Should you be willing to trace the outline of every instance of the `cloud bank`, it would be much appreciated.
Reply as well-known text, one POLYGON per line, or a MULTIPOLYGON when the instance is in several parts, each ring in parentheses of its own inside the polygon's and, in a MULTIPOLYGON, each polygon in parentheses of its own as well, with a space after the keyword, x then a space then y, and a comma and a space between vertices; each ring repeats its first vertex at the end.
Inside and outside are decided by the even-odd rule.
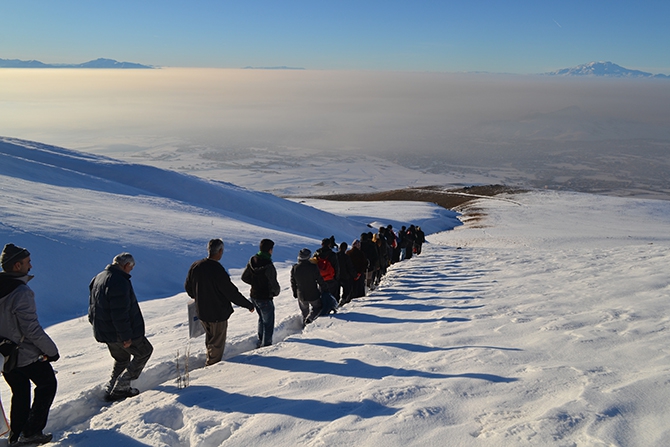
POLYGON ((102 153, 157 151, 183 151, 203 147, 214 152, 260 148, 279 150, 283 148, 376 154, 425 170, 438 170, 457 165, 484 169, 505 168, 509 173, 502 180, 526 182, 534 179, 541 183, 557 183, 554 165, 563 163, 573 178, 575 162, 597 172, 599 178, 619 175, 604 168, 604 156, 631 157, 655 165, 666 162, 670 138, 670 88, 665 80, 567 79, 514 75, 286 70, 169 69, 135 72, 64 70, 8 70, 1 70, 0 134, 102 153))

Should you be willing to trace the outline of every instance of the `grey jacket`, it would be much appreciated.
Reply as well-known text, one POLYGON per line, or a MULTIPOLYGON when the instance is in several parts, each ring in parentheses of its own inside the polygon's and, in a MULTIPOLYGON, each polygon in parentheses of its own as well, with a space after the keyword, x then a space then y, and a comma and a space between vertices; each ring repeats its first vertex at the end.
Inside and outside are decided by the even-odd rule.
POLYGON ((20 276, 6 272, 0 272, 0 288, 4 296, 0 296, 0 336, 11 340, 19 345, 19 352, 17 367, 23 367, 40 360, 40 356, 45 355, 52 357, 59 353, 56 345, 43 329, 38 320, 35 302, 34 293, 26 283, 33 277, 28 275, 20 276))

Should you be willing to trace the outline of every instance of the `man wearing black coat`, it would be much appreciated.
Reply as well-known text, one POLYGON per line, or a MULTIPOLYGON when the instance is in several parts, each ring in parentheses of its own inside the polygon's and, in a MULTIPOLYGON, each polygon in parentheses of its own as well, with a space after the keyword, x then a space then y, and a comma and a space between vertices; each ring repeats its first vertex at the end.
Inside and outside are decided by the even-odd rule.
POLYGON ((139 390, 130 386, 130 382, 138 378, 153 352, 153 347, 145 336, 145 326, 138 302, 130 280, 130 271, 135 267, 135 261, 131 253, 121 253, 114 258, 112 264, 108 265, 103 271, 93 278, 89 285, 90 296, 88 317, 93 329, 96 341, 106 343, 114 362, 111 378, 105 388, 105 399, 111 401, 119 400, 139 394, 139 390))
POLYGON ((294 298, 298 299, 299 306, 303 317, 303 325, 311 323, 320 315, 323 305, 321 298, 321 294, 328 289, 327 285, 322 276, 316 264, 312 263, 310 259, 311 251, 304 247, 299 253, 298 258, 298 263, 292 266, 290 277, 291 286, 294 298))
POLYGON ((352 293, 356 271, 351 258, 347 253, 348 244, 346 242, 342 242, 339 247, 339 251, 337 253, 338 261, 340 268, 340 284, 342 291, 342 296, 337 296, 340 305, 350 302, 352 298, 352 293))
POLYGON ((234 311, 231 302, 254 312, 254 305, 242 295, 233 283, 225 269, 220 263, 224 249, 224 242, 220 239, 211 239, 208 244, 208 257, 197 261, 192 264, 187 275, 184 287, 189 296, 195 300, 198 317, 205 330, 205 341, 207 353, 206 366, 212 365, 221 361, 223 354, 226 340, 228 320, 234 311))
POLYGON ((277 273, 272 260, 272 255, 274 243, 271 239, 262 239, 259 245, 259 252, 250 259, 242 275, 241 279, 246 283, 251 285, 250 293, 250 297, 258 315, 258 340, 257 347, 268 346, 272 344, 275 318, 275 309, 273 298, 279 295, 281 289, 277 279, 277 273))
POLYGON ((369 262, 368 269, 366 275, 366 285, 369 290, 374 290, 375 286, 375 277, 376 273, 379 268, 379 256, 378 248, 375 242, 372 241, 372 233, 362 233, 360 241, 361 245, 360 249, 365 255, 369 262))
POLYGON ((361 244, 359 240, 355 240, 352 244, 352 248, 348 251, 346 253, 350 258, 353 264, 355 271, 353 285, 353 289, 350 298, 365 297, 366 275, 368 268, 369 262, 365 254, 360 250, 361 244))

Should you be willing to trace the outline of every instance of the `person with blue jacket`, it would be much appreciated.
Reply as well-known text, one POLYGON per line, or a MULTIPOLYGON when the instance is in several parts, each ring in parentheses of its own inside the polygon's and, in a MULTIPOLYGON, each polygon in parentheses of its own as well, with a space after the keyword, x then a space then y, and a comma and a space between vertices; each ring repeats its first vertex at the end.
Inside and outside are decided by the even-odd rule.
POLYGON ((93 278, 89 285, 90 296, 88 318, 93 327, 94 336, 97 341, 106 344, 114 361, 111 377, 105 388, 105 400, 114 401, 138 395, 140 391, 129 384, 138 378, 153 352, 153 347, 145 336, 145 324, 130 278, 130 273, 136 263, 131 253, 122 253, 114 257, 112 264, 108 265, 103 271, 93 278))

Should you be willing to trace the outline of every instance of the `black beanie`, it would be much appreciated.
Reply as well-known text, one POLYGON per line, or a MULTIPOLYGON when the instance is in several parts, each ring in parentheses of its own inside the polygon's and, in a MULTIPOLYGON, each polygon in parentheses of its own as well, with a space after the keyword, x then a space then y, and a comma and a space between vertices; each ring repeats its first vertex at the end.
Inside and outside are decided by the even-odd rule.
POLYGON ((13 263, 18 262, 30 256, 30 253, 25 248, 19 247, 11 243, 4 245, 2 253, 0 256, 0 263, 2 266, 3 270, 7 271, 11 268, 13 263))

